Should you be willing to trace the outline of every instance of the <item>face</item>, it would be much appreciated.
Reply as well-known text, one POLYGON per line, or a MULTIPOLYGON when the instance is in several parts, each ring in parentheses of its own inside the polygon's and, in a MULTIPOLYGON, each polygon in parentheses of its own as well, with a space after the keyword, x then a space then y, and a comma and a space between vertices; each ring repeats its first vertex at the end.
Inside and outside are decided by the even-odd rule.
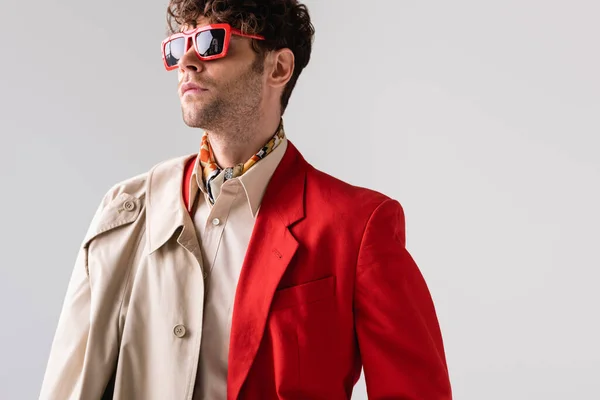
MULTIPOLYGON (((251 39, 232 34, 228 53, 224 58, 208 61, 201 61, 197 56, 192 46, 180 60, 178 69, 179 87, 179 92, 184 122, 189 126, 210 130, 222 129, 233 124, 244 124, 257 118, 259 114, 263 95, 264 82, 263 75, 264 68, 262 59, 252 48, 251 39), (198 91, 189 91, 182 95, 181 90, 181 85, 188 82, 195 83, 202 88, 198 91)), ((197 26, 207 25, 211 22, 201 17, 197 22, 197 26)), ((188 30, 194 27, 183 26, 182 31, 188 30)))

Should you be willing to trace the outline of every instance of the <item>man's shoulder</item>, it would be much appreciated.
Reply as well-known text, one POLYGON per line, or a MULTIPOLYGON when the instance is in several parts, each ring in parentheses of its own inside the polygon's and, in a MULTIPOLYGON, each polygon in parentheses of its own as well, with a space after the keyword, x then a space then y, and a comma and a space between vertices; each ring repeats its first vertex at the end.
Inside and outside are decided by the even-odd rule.
POLYGON ((368 213, 372 211, 379 205, 387 200, 393 200, 389 196, 370 188, 352 184, 318 169, 311 167, 309 173, 307 184, 307 193, 312 200, 321 202, 325 207, 329 206, 333 209, 347 208, 356 209, 361 209, 368 213))
POLYGON ((188 154, 166 159, 155 164, 148 170, 144 172, 127 178, 112 185, 107 191, 102 202, 106 203, 111 201, 120 195, 125 194, 143 200, 147 193, 149 180, 151 180, 153 175, 157 174, 166 175, 173 175, 177 170, 182 169, 185 160, 189 159, 194 154, 188 154))
POLYGON ((165 179, 171 179, 175 176, 181 176, 179 172, 185 162, 191 155, 185 155, 172 158, 157 163, 147 171, 127 178, 112 185, 105 193, 95 213, 83 242, 85 245, 99 234, 118 227, 132 223, 138 219, 147 203, 147 194, 150 186, 154 189, 159 189, 160 184, 165 182, 165 179), (153 179, 153 175, 160 175, 163 179, 158 181, 153 179), (152 186, 149 182, 153 181, 152 186))
MULTIPOLYGON (((335 227, 338 237, 350 244, 354 239, 360 241, 370 223, 378 215, 390 215, 389 219, 382 223, 389 224, 401 224, 404 212, 400 202, 385 194, 373 189, 353 184, 311 167, 307 175, 305 196, 307 217, 311 218, 311 224, 322 227, 323 231, 328 231, 331 227, 335 227)), ((380 217, 378 223, 383 222, 380 217)))

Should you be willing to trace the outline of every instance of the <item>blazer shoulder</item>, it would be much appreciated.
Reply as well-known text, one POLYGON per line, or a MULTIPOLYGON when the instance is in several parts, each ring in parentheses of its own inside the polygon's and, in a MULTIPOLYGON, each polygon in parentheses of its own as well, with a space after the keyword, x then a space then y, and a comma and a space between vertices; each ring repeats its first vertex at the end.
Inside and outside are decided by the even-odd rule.
POLYGON ((332 207, 338 208, 343 207, 360 208, 369 213, 373 211, 379 205, 388 200, 395 200, 390 197, 378 191, 368 188, 351 184, 322 171, 311 166, 308 173, 309 177, 307 183, 308 189, 312 189, 313 195, 321 197, 325 204, 331 204, 332 207))

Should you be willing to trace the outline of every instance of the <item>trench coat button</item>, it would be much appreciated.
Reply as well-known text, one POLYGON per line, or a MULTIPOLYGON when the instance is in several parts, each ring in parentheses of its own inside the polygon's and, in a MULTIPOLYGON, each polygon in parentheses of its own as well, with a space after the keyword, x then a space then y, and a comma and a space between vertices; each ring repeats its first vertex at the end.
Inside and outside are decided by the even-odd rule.
POLYGON ((215 226, 218 226, 221 222, 219 218, 215 218, 212 220, 212 224, 215 226))
POLYGON ((176 337, 181 338, 182 338, 185 336, 186 332, 186 328, 182 325, 176 325, 174 329, 174 333, 176 337))
POLYGON ((135 208, 135 204, 133 201, 129 200, 128 200, 123 203, 123 208, 127 211, 133 211, 135 208))

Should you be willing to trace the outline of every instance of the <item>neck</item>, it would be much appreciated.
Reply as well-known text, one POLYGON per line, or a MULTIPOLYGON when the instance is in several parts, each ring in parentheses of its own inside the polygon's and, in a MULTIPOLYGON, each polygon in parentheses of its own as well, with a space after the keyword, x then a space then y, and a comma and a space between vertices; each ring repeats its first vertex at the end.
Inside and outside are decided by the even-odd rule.
POLYGON ((280 117, 274 115, 268 118, 261 118, 249 123, 243 123, 231 124, 220 129, 206 131, 209 137, 210 144, 216 161, 220 168, 225 168, 232 167, 240 163, 244 163, 254 155, 275 134, 280 122, 280 117))

